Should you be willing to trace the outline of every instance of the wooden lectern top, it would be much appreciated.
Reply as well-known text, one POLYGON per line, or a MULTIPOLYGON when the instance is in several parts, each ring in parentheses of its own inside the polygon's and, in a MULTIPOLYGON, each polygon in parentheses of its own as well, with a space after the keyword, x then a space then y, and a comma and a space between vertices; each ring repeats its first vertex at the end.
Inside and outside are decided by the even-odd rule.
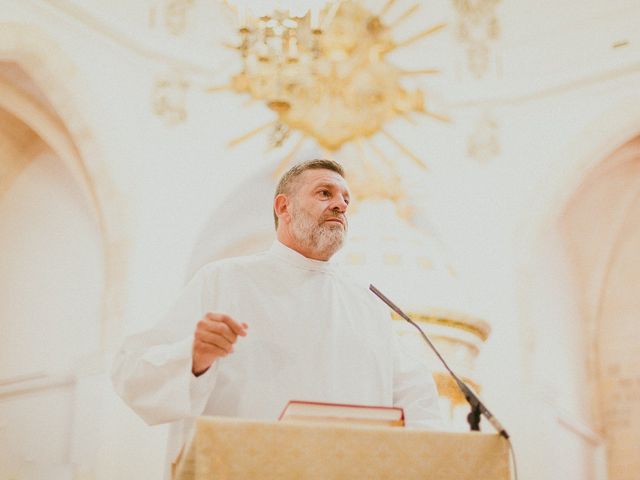
POLYGON ((498 434, 438 432, 406 428, 355 426, 332 424, 271 422, 213 417, 199 417, 193 435, 178 460, 173 473, 174 480, 252 479, 312 479, 350 479, 509 480, 508 443, 498 434))

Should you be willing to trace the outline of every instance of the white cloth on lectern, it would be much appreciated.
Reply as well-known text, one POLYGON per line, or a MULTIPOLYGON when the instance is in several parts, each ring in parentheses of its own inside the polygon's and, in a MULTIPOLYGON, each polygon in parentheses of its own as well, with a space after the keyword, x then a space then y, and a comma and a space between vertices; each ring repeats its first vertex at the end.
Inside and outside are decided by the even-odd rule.
POLYGON ((188 437, 195 416, 210 415, 276 420, 289 399, 404 407, 407 426, 438 428, 440 423, 437 393, 431 372, 425 365, 406 356, 399 347, 388 309, 365 286, 354 283, 333 263, 309 259, 276 241, 268 252, 210 263, 199 270, 168 314, 156 328, 127 338, 115 358, 112 379, 119 395, 149 424, 172 422, 167 455, 172 460, 188 437), (196 378, 191 371, 191 351, 196 322, 207 312, 226 313, 239 322, 246 322, 249 326, 246 337, 239 337, 232 354, 217 360, 207 372, 196 378))

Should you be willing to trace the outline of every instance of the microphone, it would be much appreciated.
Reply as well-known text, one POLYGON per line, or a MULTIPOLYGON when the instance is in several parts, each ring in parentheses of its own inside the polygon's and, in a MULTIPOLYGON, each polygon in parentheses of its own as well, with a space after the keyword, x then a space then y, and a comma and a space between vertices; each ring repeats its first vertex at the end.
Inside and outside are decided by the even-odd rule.
POLYGON ((471 430, 479 430, 480 414, 484 415, 489 422, 496 430, 502 436, 506 439, 509 439, 509 435, 497 419, 481 401, 478 397, 451 369, 427 336, 417 324, 398 307, 374 286, 370 284, 369 289, 401 317, 416 328, 453 378, 465 397, 471 408, 471 411, 467 417, 471 430))

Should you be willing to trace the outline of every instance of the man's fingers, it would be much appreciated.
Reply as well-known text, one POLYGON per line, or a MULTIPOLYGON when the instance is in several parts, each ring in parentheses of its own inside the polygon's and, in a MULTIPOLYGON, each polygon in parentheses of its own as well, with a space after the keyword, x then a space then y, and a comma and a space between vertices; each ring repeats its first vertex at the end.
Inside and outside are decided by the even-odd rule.
POLYGON ((196 331, 196 337, 204 343, 210 345, 214 345, 222 349, 226 352, 233 352, 233 345, 237 340, 238 335, 245 336, 248 325, 245 323, 240 324, 228 315, 208 312, 201 320, 198 324, 196 331))
POLYGON ((198 339, 202 342, 209 345, 216 346, 228 352, 233 351, 233 345, 234 341, 229 341, 226 337, 213 333, 204 331, 198 333, 198 339))
POLYGON ((217 357, 223 357, 232 352, 230 352, 219 346, 208 343, 201 340, 196 341, 196 350, 200 350, 199 354, 204 355, 213 353, 217 357))
POLYGON ((234 335, 246 336, 246 330, 249 326, 245 323, 240 324, 231 317, 225 314, 216 314, 210 312, 206 314, 206 318, 215 322, 220 322, 225 324, 236 334, 234 335))
POLYGON ((208 312, 203 317, 197 324, 194 336, 194 340, 192 350, 192 373, 197 376, 205 372, 218 357, 224 357, 233 352, 233 344, 236 342, 238 335, 245 336, 248 325, 245 323, 240 324, 227 315, 223 314, 208 312))
POLYGON ((231 342, 235 342, 237 337, 236 333, 232 329, 232 328, 222 321, 220 315, 214 315, 215 321, 209 316, 207 316, 200 321, 198 325, 197 330, 201 331, 205 331, 224 336, 227 340, 231 342))
POLYGON ((245 323, 240 324, 227 315, 223 315, 222 321, 231 328, 236 335, 242 336, 246 336, 246 329, 249 326, 245 323))
POLYGON ((227 339, 230 343, 234 343, 238 337, 229 326, 222 322, 216 321, 214 322, 210 322, 205 330, 206 331, 213 334, 222 336, 227 339))

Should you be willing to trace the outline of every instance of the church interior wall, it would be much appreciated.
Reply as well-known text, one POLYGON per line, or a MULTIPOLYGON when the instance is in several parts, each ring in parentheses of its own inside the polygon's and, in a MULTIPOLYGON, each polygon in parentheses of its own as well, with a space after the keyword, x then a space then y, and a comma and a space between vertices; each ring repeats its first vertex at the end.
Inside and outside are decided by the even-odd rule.
POLYGON ((74 401, 73 388, 74 384, 73 371, 78 359, 98 351, 101 344, 101 312, 103 288, 103 261, 100 235, 91 206, 65 165, 37 135, 18 119, 2 110, 4 121, 1 163, 5 168, 16 162, 22 163, 19 173, 3 193, 0 202, 0 249, 3 253, 0 286, 3 292, 0 313, 2 320, 0 386, 1 443, 3 475, 22 475, 31 478, 44 478, 52 465, 56 476, 69 474, 71 467, 68 458, 74 401))
MULTIPOLYGON (((202 233, 224 236, 228 228, 212 219, 212 212, 242 215, 246 206, 234 198, 252 185, 268 192, 274 181, 271 173, 285 153, 284 149, 267 150, 265 137, 258 135, 230 149, 228 141, 271 119, 268 109, 232 93, 206 93, 200 73, 181 78, 180 47, 189 37, 173 39, 142 32, 146 13, 140 5, 127 7, 128 16, 95 0, 59 10, 54 2, 2 2, 0 59, 19 63, 37 84, 70 133, 87 172, 80 176, 22 122, 10 122, 27 138, 22 145, 7 139, 8 125, 2 118, 2 164, 25 162, 9 189, 0 184, 0 251, 8 253, 0 275, 0 291, 23 301, 2 302, 0 309, 0 451, 14 453, 0 457, 0 471, 10 471, 20 478, 53 478, 42 473, 52 466, 58 478, 106 478, 161 477, 166 427, 147 428, 112 392, 108 377, 110 356, 123 335, 153 325, 196 266, 202 233), (185 107, 183 122, 153 112, 170 75, 188 84, 185 92, 178 88, 164 101, 185 107), (41 372, 48 380, 28 380, 29 391, 19 392, 14 378, 41 372), (66 303, 62 292, 72 292, 83 300, 66 303), (77 12, 91 12, 101 22, 91 23, 77 12), (46 449, 46 439, 56 439, 56 449, 46 449), (44 424, 48 437, 38 434, 44 424)), ((597 408, 598 387, 614 394, 615 386, 594 387, 589 322, 593 288, 584 283, 594 265, 581 268, 559 218, 592 169, 640 131, 638 87, 640 81, 631 2, 589 2, 590 10, 575 2, 528 2, 529 11, 506 1, 499 9, 504 41, 488 78, 477 80, 463 72, 463 55, 453 40, 437 40, 453 52, 438 56, 450 70, 433 82, 435 102, 450 103, 451 124, 396 121, 389 128, 428 163, 426 173, 391 148, 389 152, 403 173, 403 187, 416 205, 415 225, 432 227, 455 266, 467 297, 466 309, 491 323, 492 333, 478 359, 477 374, 483 386, 483 397, 512 434, 523 479, 627 480, 618 473, 606 473, 606 432, 597 408), (494 152, 486 156, 471 154, 474 134, 482 124, 491 126, 479 143, 494 152), (562 13, 581 12, 570 28, 562 13), (619 49, 610 45, 626 38, 632 41, 619 49), (609 43, 598 43, 594 30, 609 43)), ((638 307, 628 289, 621 298, 612 296, 638 277, 633 255, 638 223, 630 219, 603 307, 610 335, 602 345, 626 372, 621 381, 633 377, 628 328, 638 307)), ((232 235, 248 239, 257 227, 247 220, 232 235)), ((212 76, 222 84, 230 68, 222 66, 212 76)), ((438 2, 436 13, 452 10, 446 2, 438 2)), ((626 412, 638 404, 633 401, 618 407, 626 412)), ((582 211, 584 225, 589 223, 589 209, 582 211)), ((203 56, 187 57, 190 66, 203 56)))
POLYGON ((575 277, 580 286, 582 310, 588 341, 587 365, 589 376, 585 381, 593 395, 595 424, 605 439, 609 472, 622 472, 619 478, 631 478, 638 467, 634 456, 628 454, 629 445, 637 444, 637 417, 633 403, 636 396, 637 372, 633 349, 629 344, 630 332, 634 327, 635 296, 627 290, 636 281, 635 257, 630 253, 635 242, 637 228, 638 188, 638 136, 608 154, 604 161, 590 172, 572 198, 561 218, 564 238, 569 248, 575 277))

